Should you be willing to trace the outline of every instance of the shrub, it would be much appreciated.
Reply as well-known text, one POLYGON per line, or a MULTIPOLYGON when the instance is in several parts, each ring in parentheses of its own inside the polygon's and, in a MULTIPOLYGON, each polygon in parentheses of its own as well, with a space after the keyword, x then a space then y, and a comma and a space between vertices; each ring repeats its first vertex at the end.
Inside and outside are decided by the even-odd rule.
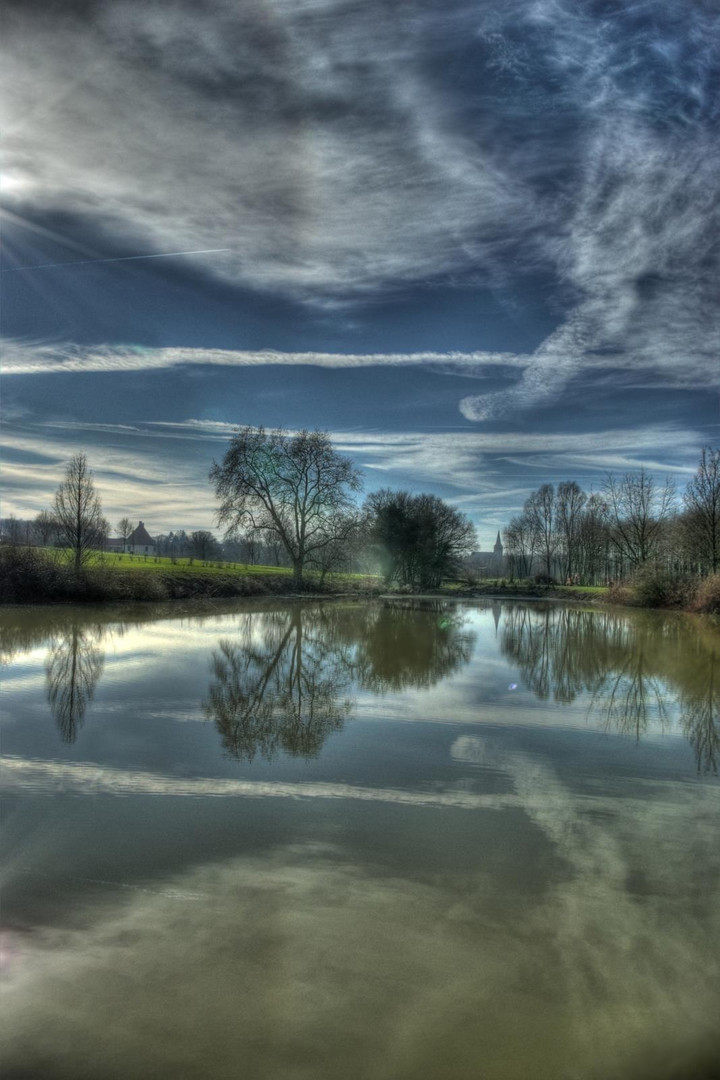
POLYGON ((691 605, 692 610, 709 614, 720 615, 720 573, 715 573, 699 581, 691 605))
POLYGON ((534 583, 537 585, 542 585, 551 586, 557 584, 556 579, 551 575, 544 573, 537 573, 534 577, 534 583))
POLYGON ((608 587, 607 598, 611 604, 626 606, 632 605, 637 602, 633 589, 627 583, 613 583, 608 587))
POLYGON ((42 550, 12 545, 2 545, 0 549, 0 603, 30 603, 58 597, 63 598, 70 578, 74 576, 69 567, 60 565, 46 555, 42 550))
POLYGON ((681 607, 687 604, 691 597, 693 591, 691 582, 686 579, 674 576, 665 569, 651 563, 639 569, 633 579, 633 589, 636 603, 644 607, 681 607))

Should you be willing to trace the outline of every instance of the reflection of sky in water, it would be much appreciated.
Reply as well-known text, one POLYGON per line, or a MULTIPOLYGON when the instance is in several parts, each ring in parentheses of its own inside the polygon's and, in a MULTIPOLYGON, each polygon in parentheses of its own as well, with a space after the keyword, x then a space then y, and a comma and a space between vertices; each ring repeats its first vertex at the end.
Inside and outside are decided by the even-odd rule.
MULTIPOLYGON (((236 1076, 239 1059, 249 1076, 453 1077, 490 1077, 654 1075, 712 1049, 719 1004, 720 961, 709 945, 720 933, 719 787, 711 772, 697 774, 698 740, 710 738, 702 708, 718 719, 711 686, 719 645, 693 620, 588 614, 584 619, 533 609, 528 647, 518 605, 372 621, 366 609, 308 605, 270 617, 214 614, 202 622, 161 619, 108 630, 75 612, 58 618, 52 646, 16 634, 5 688, 4 783, 5 1014, 12 1066, 30 1065, 50 1076, 236 1076), (48 683, 84 661, 86 707, 71 743, 53 720, 48 683), (642 659, 641 681, 650 683, 642 730, 606 706, 617 681, 640 709, 634 649, 642 659), (270 749, 277 724, 285 731, 282 747, 247 758, 248 738, 270 749), (401 633, 415 651, 392 658, 390 645, 401 633), (316 724, 314 742, 297 735, 299 719, 316 724), (573 661, 567 654, 577 642, 596 652, 573 661), (663 716, 654 708, 654 686, 661 688, 663 716)), ((64 684, 54 688, 56 707, 75 703, 64 684)))

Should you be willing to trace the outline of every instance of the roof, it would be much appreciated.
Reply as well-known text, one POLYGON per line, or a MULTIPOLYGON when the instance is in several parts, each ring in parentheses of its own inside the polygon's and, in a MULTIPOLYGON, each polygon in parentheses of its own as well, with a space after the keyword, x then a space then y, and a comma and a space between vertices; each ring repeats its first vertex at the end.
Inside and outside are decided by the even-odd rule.
POLYGON ((154 545, 154 541, 145 528, 143 521, 140 521, 138 525, 133 531, 128 538, 127 543, 131 545, 154 545))

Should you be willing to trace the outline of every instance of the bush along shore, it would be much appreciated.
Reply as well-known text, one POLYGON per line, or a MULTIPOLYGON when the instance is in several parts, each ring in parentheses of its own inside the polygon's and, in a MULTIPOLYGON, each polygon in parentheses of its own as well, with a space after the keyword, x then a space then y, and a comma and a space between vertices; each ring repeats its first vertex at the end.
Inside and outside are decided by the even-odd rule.
POLYGON ((444 595, 453 595, 459 598, 486 597, 490 598, 545 599, 609 604, 623 606, 685 611, 720 616, 720 572, 701 578, 675 577, 661 568, 648 566, 637 572, 629 581, 603 586, 563 585, 543 577, 543 581, 521 580, 482 583, 472 586, 448 588, 441 590, 444 595))
POLYGON ((0 546, 0 604, 26 604, 184 600, 198 598, 221 598, 292 595, 355 593, 372 595, 382 591, 378 579, 349 575, 337 575, 321 580, 320 575, 310 574, 297 583, 289 571, 280 572, 270 567, 264 574, 261 568, 240 569, 166 564, 155 566, 145 562, 125 567, 99 560, 79 570, 41 548, 0 546))
POLYGON ((108 561, 99 558, 80 571, 47 549, 6 545, 0 547, 0 604, 103 603, 307 595, 408 596, 428 595, 460 599, 544 599, 690 611, 720 616, 720 572, 700 579, 675 577, 651 565, 640 570, 631 581, 605 586, 562 585, 544 577, 539 580, 502 580, 446 584, 438 589, 424 590, 389 586, 376 577, 346 574, 322 575, 310 573, 299 583, 287 569, 268 567, 231 567, 215 564, 175 565, 166 560, 108 561))

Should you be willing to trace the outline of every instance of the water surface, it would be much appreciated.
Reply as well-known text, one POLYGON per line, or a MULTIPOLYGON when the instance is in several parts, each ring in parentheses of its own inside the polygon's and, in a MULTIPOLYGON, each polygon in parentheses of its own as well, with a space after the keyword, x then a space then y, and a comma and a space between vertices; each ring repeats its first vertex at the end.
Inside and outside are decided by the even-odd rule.
POLYGON ((248 602, 183 609, 179 605, 5 610, 0 616, 3 677, 2 1075, 75 1078, 167 1077, 272 1080, 482 1078, 486 1080, 709 1076, 720 1055, 720 783, 720 629, 690 617, 515 603, 248 602))

